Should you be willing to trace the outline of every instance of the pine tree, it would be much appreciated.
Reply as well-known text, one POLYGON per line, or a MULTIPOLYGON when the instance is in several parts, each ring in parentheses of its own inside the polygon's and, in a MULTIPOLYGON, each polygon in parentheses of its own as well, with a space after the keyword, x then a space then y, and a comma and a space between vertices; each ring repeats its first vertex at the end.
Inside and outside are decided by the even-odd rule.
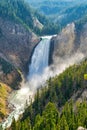
POLYGON ((62 115, 60 122, 60 130, 69 130, 69 127, 66 120, 65 115, 62 115))
POLYGON ((57 109, 53 103, 49 102, 46 107, 44 112, 43 113, 43 124, 45 127, 45 129, 52 130, 56 130, 56 126, 59 116, 57 109))

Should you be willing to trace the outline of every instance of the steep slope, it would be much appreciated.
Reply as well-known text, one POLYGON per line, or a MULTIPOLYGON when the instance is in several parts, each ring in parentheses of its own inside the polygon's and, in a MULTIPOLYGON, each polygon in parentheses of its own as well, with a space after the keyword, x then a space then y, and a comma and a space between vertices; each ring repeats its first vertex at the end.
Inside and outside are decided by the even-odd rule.
POLYGON ((73 23, 71 24, 66 26, 58 36, 53 38, 52 42, 53 44, 53 39, 55 41, 54 46, 54 51, 55 55, 54 53, 55 56, 60 56, 61 57, 67 55, 67 56, 71 54, 74 50, 74 46, 76 49, 75 43, 74 43, 76 35, 75 34, 75 24, 73 23))
POLYGON ((26 109, 21 120, 17 122, 13 121, 13 123, 11 127, 13 129, 19 128, 19 130, 23 129, 23 127, 27 129, 26 130, 30 129, 29 128, 37 130, 45 130, 43 129, 51 130, 49 129, 56 130, 70 130, 68 129, 76 130, 80 126, 87 128, 87 95, 87 81, 85 80, 84 79, 84 74, 87 73, 87 60, 84 61, 76 65, 74 65, 68 68, 62 73, 58 76, 49 79, 45 87, 37 90, 37 94, 35 95, 34 102, 31 101, 31 105, 28 107, 26 109))
POLYGON ((65 26, 69 23, 74 22, 84 17, 85 15, 86 17, 87 11, 87 2, 86 2, 82 1, 84 2, 78 3, 76 5, 69 7, 60 13, 60 14, 59 18, 57 22, 61 24, 61 26, 65 26))
MULTIPOLYGON (((34 31, 35 31, 34 28, 34 23, 33 18, 35 17, 34 13, 27 3, 22 0, 16 0, 10 1, 12 0, 5 0, 7 1, 4 0, 0 2, 0 9, 1 15, 3 18, 10 19, 12 21, 18 22, 22 24, 27 30, 32 29, 34 31)), ((37 27, 39 30, 38 26, 37 27)))
POLYGON ((0 51, 2 55, 3 58, 3 56, 7 59, 15 66, 20 68, 23 71, 25 71, 27 67, 26 67, 28 62, 31 55, 31 53, 33 49, 38 42, 39 40, 35 34, 31 31, 33 25, 32 24, 32 18, 33 18, 30 10, 23 1, 15 0, 12 1, 6 0, 2 1, 0 1, 0 51))
POLYGON ((7 62, 7 60, 0 57, 0 82, 2 82, 8 85, 12 88, 14 89, 18 89, 20 86, 20 82, 22 81, 22 77, 21 74, 18 69, 16 69, 11 63, 10 64, 8 60, 7 62))
MULTIPOLYGON (((6 0, 5 2, 5 0, 2 2, 1 0, 0 4, 1 8, 0 6, 1 17, 2 16, 9 19, 14 21, 14 20, 22 24, 27 30, 31 30, 37 34, 42 35, 46 34, 50 34, 50 29, 52 34, 52 30, 54 33, 55 29, 56 31, 57 32, 56 28, 55 27, 55 25, 51 24, 53 23, 49 21, 51 20, 49 20, 43 15, 42 15, 32 8, 31 9, 28 3, 27 3, 23 0, 16 0, 10 1, 12 0, 6 0), (46 26, 48 26, 49 24, 49 29, 48 27, 46 31, 46 26), (51 30, 50 26, 53 25, 53 27, 51 30)), ((57 28, 58 30, 58 26, 56 26, 57 28)))
POLYGON ((60 60, 61 60, 62 64, 63 63, 65 59, 68 63, 67 58, 68 60, 71 56, 72 60, 73 63, 73 58, 74 60, 77 56, 77 61, 78 63, 78 58, 83 58, 87 56, 87 39, 86 41, 87 35, 87 17, 83 17, 83 19, 77 21, 77 22, 69 24, 62 30, 60 34, 55 37, 51 40, 52 47, 51 49, 53 52, 52 57, 50 59, 52 60, 51 64, 52 62, 57 65, 60 60))
POLYGON ((37 3, 35 0, 31 1, 29 0, 25 0, 27 1, 38 10, 48 16, 52 16, 58 14, 60 14, 62 8, 63 10, 70 6, 75 4, 74 1, 70 1, 72 2, 63 0, 62 1, 58 0, 48 0, 50 1, 45 0, 39 1, 41 0, 37 0, 37 3))
POLYGON ((26 69, 26 65, 29 60, 29 59, 31 55, 32 50, 38 42, 39 40, 36 36, 36 35, 32 33, 32 32, 25 29, 21 24, 14 22, 8 21, 10 20, 5 20, 1 18, 0 19, 0 27, 2 31, 1 32, 2 34, 0 38, 0 51, 4 56, 5 57, 13 64, 14 64, 14 66, 18 67, 23 71, 27 70, 26 69))
POLYGON ((82 1, 78 0, 77 1, 73 0, 49 0, 50 1, 45 0, 41 1, 37 0, 39 1, 35 1, 25 0, 28 1, 31 5, 31 6, 35 7, 38 11, 44 14, 48 17, 53 21, 61 26, 61 28, 72 22, 73 22, 81 18, 87 14, 87 1, 85 0, 82 1))
POLYGON ((8 87, 10 86, 7 86, 7 85, 0 82, 0 121, 1 123, 2 119, 4 119, 5 116, 7 116, 10 110, 11 109, 7 109, 9 108, 6 106, 8 106, 7 99, 8 96, 11 91, 12 90, 8 87))
POLYGON ((29 8, 23 1, 15 0, 2 0, 4 1, 0 1, 0 84, 1 82, 0 91, 0 121, 5 118, 8 114, 8 112, 10 112, 8 108, 8 104, 7 100, 9 95, 9 90, 19 89, 20 88, 20 84, 22 80, 23 74, 25 77, 28 71, 28 64, 31 56, 31 52, 32 52, 34 48, 40 40, 33 32, 32 30, 32 26, 33 20, 32 22, 33 17, 29 8), (5 83, 6 85, 2 84, 5 83), (6 87, 7 86, 9 87, 6 87))

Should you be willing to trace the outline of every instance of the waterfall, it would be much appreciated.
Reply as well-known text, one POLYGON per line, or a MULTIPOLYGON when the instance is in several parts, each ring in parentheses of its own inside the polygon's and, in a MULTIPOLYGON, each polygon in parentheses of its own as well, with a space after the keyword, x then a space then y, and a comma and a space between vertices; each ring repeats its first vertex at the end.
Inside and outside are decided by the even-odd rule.
POLYGON ((28 79, 29 79, 36 75, 40 75, 43 74, 44 69, 47 67, 48 67, 49 56, 50 44, 50 38, 42 38, 42 39, 38 45, 36 47, 32 56, 31 63, 29 67, 29 74, 28 79))
POLYGON ((29 96, 31 96, 33 98, 35 90, 38 88, 38 85, 42 84, 42 80, 40 80, 41 75, 43 75, 43 73, 46 67, 48 67, 49 56, 50 44, 50 40, 52 36, 49 37, 49 36, 45 37, 42 37, 42 39, 38 45, 36 47, 33 53, 31 60, 31 64, 29 65, 29 69, 28 82, 22 85, 22 88, 20 90, 13 92, 11 96, 10 97, 10 104, 14 106, 14 111, 11 113, 9 115, 5 122, 4 122, 1 124, 3 128, 4 129, 10 126, 12 122, 13 117, 15 117, 16 121, 18 119, 19 115, 23 113, 24 112, 24 108, 25 106, 26 100, 29 100, 29 96), (39 80, 37 77, 36 81, 34 77, 36 74, 36 77, 40 76, 39 78, 39 80), (33 87, 33 89, 29 89, 31 88, 32 85, 33 87), (38 80, 40 81, 39 83, 38 80), (35 84, 36 86, 33 85, 35 84), (37 81, 37 85, 36 84, 37 81))

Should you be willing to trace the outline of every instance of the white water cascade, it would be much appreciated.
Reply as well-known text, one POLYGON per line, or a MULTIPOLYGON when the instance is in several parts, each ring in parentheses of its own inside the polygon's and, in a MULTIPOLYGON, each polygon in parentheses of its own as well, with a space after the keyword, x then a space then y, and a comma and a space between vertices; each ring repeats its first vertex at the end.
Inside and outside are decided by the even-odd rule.
POLYGON ((30 66, 29 67, 29 78, 28 76, 29 79, 36 75, 42 75, 44 71, 45 68, 48 67, 49 56, 50 42, 50 38, 42 38, 41 42, 39 43, 35 49, 32 57, 30 66))
POLYGON ((9 101, 12 106, 14 106, 14 111, 11 113, 10 114, 6 120, 6 122, 5 120, 2 124, 3 129, 4 129, 10 126, 13 118, 14 116, 16 120, 18 119, 19 115, 23 113, 26 101, 27 100, 29 100, 29 96, 31 96, 33 99, 33 96, 35 92, 35 91, 38 87, 38 85, 40 86, 42 82, 43 81, 39 82, 37 81, 41 79, 40 78, 38 79, 37 77, 44 77, 42 76, 46 68, 47 67, 48 67, 49 56, 50 44, 50 40, 52 36, 48 36, 46 37, 42 37, 42 39, 38 45, 36 47, 32 56, 31 60, 31 64, 29 65, 29 69, 28 82, 24 84, 23 84, 21 89, 12 93, 10 97, 9 101), (32 87, 33 85, 34 87, 32 87), (35 83, 35 86, 34 85, 35 83))

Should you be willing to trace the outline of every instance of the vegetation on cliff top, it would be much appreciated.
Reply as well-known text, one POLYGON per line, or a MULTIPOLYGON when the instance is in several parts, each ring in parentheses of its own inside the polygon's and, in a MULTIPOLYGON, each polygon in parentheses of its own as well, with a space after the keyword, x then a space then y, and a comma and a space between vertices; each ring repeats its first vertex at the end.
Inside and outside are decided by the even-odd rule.
POLYGON ((11 20, 15 22, 21 23, 27 30, 31 30, 37 34, 39 35, 54 34, 58 32, 59 31, 59 27, 56 23, 56 25, 51 23, 45 16, 40 14, 29 7, 29 3, 28 5, 24 0, 2 0, 4 1, 0 1, 0 17, 4 17, 3 18, 11 20), (39 21, 43 26, 43 28, 41 28, 41 29, 34 25, 34 18, 37 18, 39 21))
POLYGON ((38 1, 25 0, 27 1, 40 12, 44 14, 52 21, 56 23, 61 25, 61 28, 72 22, 74 22, 81 19, 86 16, 87 12, 87 1, 85 0, 82 1, 78 0, 77 1, 73 0, 69 1, 70 0, 51 0, 47 1, 43 0, 42 1, 36 0, 38 1))

